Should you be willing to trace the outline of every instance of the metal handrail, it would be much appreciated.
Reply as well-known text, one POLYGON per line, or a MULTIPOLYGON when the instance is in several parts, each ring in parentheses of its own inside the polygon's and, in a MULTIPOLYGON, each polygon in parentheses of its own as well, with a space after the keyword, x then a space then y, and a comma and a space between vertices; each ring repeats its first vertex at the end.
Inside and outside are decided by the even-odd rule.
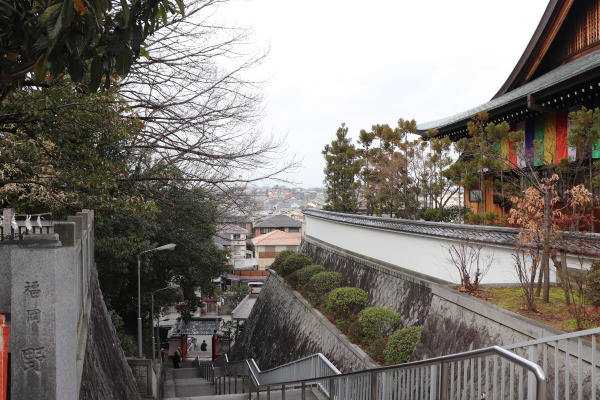
MULTIPOLYGON (((331 392, 326 394, 333 397, 334 381, 342 381, 347 378, 370 375, 370 395, 373 400, 377 397, 377 374, 391 371, 414 370, 415 368, 431 366, 436 368, 440 366, 440 373, 435 375, 436 382, 432 382, 432 387, 442 400, 447 399, 448 389, 448 364, 477 358, 485 356, 498 356, 508 360, 530 372, 536 381, 536 400, 542 400, 547 398, 547 388, 546 375, 540 366, 503 348, 496 346, 449 355, 442 356, 430 359, 360 371, 341 374, 341 373, 324 376, 273 382, 260 382, 261 373, 253 359, 245 360, 248 369, 248 373, 257 392, 263 389, 269 390, 273 387, 281 387, 283 391, 287 387, 304 387, 308 384, 326 381, 330 383, 331 392)), ((284 364, 289 367, 297 362, 284 364)), ((278 369, 278 367, 264 372, 278 369)), ((310 357, 305 357, 298 362, 310 357)))

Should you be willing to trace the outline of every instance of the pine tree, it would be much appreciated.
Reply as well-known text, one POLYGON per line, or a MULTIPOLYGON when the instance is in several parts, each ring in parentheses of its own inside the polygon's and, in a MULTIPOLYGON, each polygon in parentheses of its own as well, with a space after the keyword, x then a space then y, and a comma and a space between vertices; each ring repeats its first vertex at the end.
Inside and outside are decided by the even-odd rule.
POLYGON ((324 170, 327 197, 326 204, 324 208, 331 211, 353 213, 357 211, 357 199, 358 183, 356 179, 359 172, 361 163, 359 157, 359 153, 348 137, 347 138, 348 130, 344 122, 336 133, 337 139, 326 145, 322 152, 326 161, 326 166, 324 170))

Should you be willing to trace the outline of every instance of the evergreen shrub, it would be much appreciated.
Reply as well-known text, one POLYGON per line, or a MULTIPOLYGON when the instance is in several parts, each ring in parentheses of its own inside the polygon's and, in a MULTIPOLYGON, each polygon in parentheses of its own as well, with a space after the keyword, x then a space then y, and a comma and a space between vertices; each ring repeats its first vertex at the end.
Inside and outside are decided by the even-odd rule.
POLYGON ((395 332, 390 336, 384 352, 385 361, 387 365, 391 365, 404 363, 408 361, 420 337, 422 329, 422 326, 414 326, 412 327, 402 329, 395 332))
POLYGON ((295 253, 286 257, 282 264, 279 268, 279 273, 284 277, 309 265, 313 264, 312 258, 308 255, 303 253, 295 253))
POLYGON ((296 271, 286 276, 285 277, 284 279, 288 285, 289 285, 293 288, 299 287, 298 286, 298 279, 299 277, 298 272, 300 271, 296 271))
POLYGON ((361 323, 357 320, 349 324, 347 336, 349 341, 353 343, 358 344, 362 343, 363 339, 363 331, 361 323))
POLYGON ((375 340, 369 344, 367 351, 368 353, 377 363, 382 364, 385 362, 384 352, 387 347, 388 341, 388 337, 384 337, 375 340))
POLYGON ((586 288, 586 296, 589 302, 595 306, 600 308, 600 268, 596 262, 592 266, 591 270, 588 272, 586 280, 587 287, 586 288))
POLYGON ((321 272, 311 277, 309 283, 311 291, 320 296, 340 286, 342 278, 341 274, 337 272, 321 272))
POLYGON ((402 319, 401 315, 392 310, 377 306, 364 308, 358 315, 358 319, 362 326, 364 336, 367 341, 372 341, 382 337, 386 337, 393 333, 398 327, 402 319))
POLYGON ((366 307, 369 300, 367 292, 359 288, 351 287, 340 287, 332 290, 329 295, 327 304, 328 306, 328 310, 333 312, 338 317, 356 314, 366 307))
POLYGON ((279 253, 278 253, 270 267, 272 269, 273 269, 276 273, 281 274, 280 270, 282 266, 284 261, 291 255, 297 253, 292 250, 285 250, 279 253))
POLYGON ((327 270, 323 266, 319 265, 308 265, 298 271, 298 286, 303 286, 307 284, 314 275, 321 272, 325 272, 327 270))

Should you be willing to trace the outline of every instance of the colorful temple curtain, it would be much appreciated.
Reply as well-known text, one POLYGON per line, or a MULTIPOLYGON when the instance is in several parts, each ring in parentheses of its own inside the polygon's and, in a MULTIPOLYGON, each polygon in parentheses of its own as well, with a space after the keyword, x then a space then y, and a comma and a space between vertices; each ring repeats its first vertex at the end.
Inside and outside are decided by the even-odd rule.
MULTIPOLYGON (((496 149, 501 151, 502 155, 520 167, 559 163, 563 159, 571 157, 575 158, 575 149, 568 148, 567 136, 570 125, 567 115, 559 114, 546 114, 517 123, 510 126, 510 132, 521 131, 525 133, 525 155, 517 155, 515 149, 515 143, 505 138, 499 143, 495 144, 496 149), (536 142, 540 145, 536 149, 534 144, 536 142)), ((600 143, 593 155, 596 158, 600 158, 600 143)))

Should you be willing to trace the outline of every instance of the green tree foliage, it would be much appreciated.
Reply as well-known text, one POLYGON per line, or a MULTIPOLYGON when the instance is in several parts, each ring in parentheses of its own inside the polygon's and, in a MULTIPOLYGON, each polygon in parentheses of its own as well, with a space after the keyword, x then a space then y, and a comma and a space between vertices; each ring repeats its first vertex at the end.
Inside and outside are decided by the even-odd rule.
POLYGON ((336 317, 347 317, 359 313, 367 304, 369 300, 368 293, 359 288, 351 287, 340 287, 332 290, 328 297, 327 308, 334 313, 336 317))
POLYGON ((362 327, 365 340, 372 341, 382 337, 386 337, 393 333, 398 327, 402 319, 401 315, 392 310, 377 306, 364 308, 358 315, 358 320, 362 327))
POLYGON ((335 272, 329 272, 321 272, 311 277, 309 283, 310 287, 310 291, 320 296, 325 294, 338 287, 341 285, 342 277, 341 273, 335 272))
POLYGON ((168 290, 159 292, 155 298, 155 306, 182 300, 178 292, 183 294, 183 301, 188 301, 190 308, 199 304, 196 293, 197 288, 202 288, 203 294, 211 295, 212 279, 227 270, 227 253, 217 248, 213 241, 217 215, 216 204, 201 190, 186 190, 175 185, 161 188, 161 197, 156 198, 157 213, 153 217, 125 210, 110 210, 97 212, 95 230, 96 249, 95 258, 99 273, 99 279, 107 307, 117 310, 124 320, 129 331, 134 333, 137 314, 137 257, 141 252, 169 243, 177 244, 176 250, 147 253, 141 256, 141 270, 142 312, 145 323, 149 321, 150 303, 150 292, 175 283, 181 286, 180 291, 168 290))
POLYGON ((243 286, 239 284, 232 285, 231 291, 224 293, 224 297, 232 301, 233 305, 236 306, 249 294, 252 292, 252 288, 248 286, 243 286))
POLYGON ((297 285, 302 286, 306 285, 315 274, 326 271, 324 267, 320 265, 309 265, 297 271, 297 285))
POLYGON ((20 209, 41 209, 45 211, 65 207, 79 208, 86 207, 108 207, 139 209, 151 207, 150 203, 140 201, 139 193, 131 190, 128 180, 133 161, 128 149, 135 141, 142 126, 140 121, 121 117, 121 112, 128 107, 119 103, 119 96, 112 90, 96 94, 86 95, 74 89, 77 85, 65 80, 57 84, 38 90, 21 90, 12 92, 0 104, 0 195, 2 206, 20 209))
POLYGON ((280 274, 284 277, 309 265, 313 264, 312 258, 308 255, 303 253, 294 253, 286 257, 280 269, 280 274))
POLYGON ((386 347, 384 353, 385 360, 387 365, 391 365, 404 363, 408 361, 421 335, 422 327, 420 326, 415 326, 402 329, 395 332, 390 336, 386 347))
POLYGON ((428 175, 424 189, 433 201, 438 210, 440 221, 444 213, 444 207, 450 199, 458 190, 458 186, 451 178, 454 172, 450 168, 454 162, 454 157, 452 157, 453 147, 450 137, 436 138, 436 131, 430 132, 431 138, 429 139, 430 145, 425 164, 428 171, 428 175))
POLYGON ((326 145, 322 153, 325 156, 326 166, 324 170, 327 199, 324 208, 333 211, 354 213, 357 209, 357 191, 358 185, 357 178, 360 168, 359 153, 348 137, 348 129, 343 122, 342 126, 337 130, 336 135, 337 139, 326 145))
POLYGON ((283 265, 284 261, 291 255, 296 253, 295 251, 291 250, 284 250, 279 253, 276 256, 273 262, 270 267, 272 269, 279 274, 283 273, 281 272, 283 265))
POLYGON ((119 3, 106 0, 62 0, 50 1, 0 0, 0 99, 17 87, 32 82, 27 79, 33 76, 36 84, 41 84, 49 72, 54 78, 68 71, 74 81, 79 82, 89 73, 91 90, 95 92, 101 83, 101 78, 105 76, 105 87, 110 86, 112 72, 125 76, 129 72, 132 62, 144 52, 143 41, 162 24, 167 25, 168 13, 184 13, 183 1, 156 0, 127 2, 123 0, 119 3))
POLYGON ((120 345, 126 357, 137 357, 137 345, 134 339, 133 335, 127 333, 124 328, 123 318, 118 315, 113 309, 109 313, 112 323, 115 328, 120 345))
MULTIPOLYGON (((578 111, 569 113, 569 117, 573 124, 568 134, 568 143, 577 149, 578 158, 587 160, 587 186, 592 195, 592 201, 595 201, 594 188, 600 185, 600 161, 593 162, 594 151, 597 151, 600 141, 600 107, 593 110, 583 107, 578 111)), ((594 220, 592 217, 591 222, 591 230, 594 231, 594 220)))

